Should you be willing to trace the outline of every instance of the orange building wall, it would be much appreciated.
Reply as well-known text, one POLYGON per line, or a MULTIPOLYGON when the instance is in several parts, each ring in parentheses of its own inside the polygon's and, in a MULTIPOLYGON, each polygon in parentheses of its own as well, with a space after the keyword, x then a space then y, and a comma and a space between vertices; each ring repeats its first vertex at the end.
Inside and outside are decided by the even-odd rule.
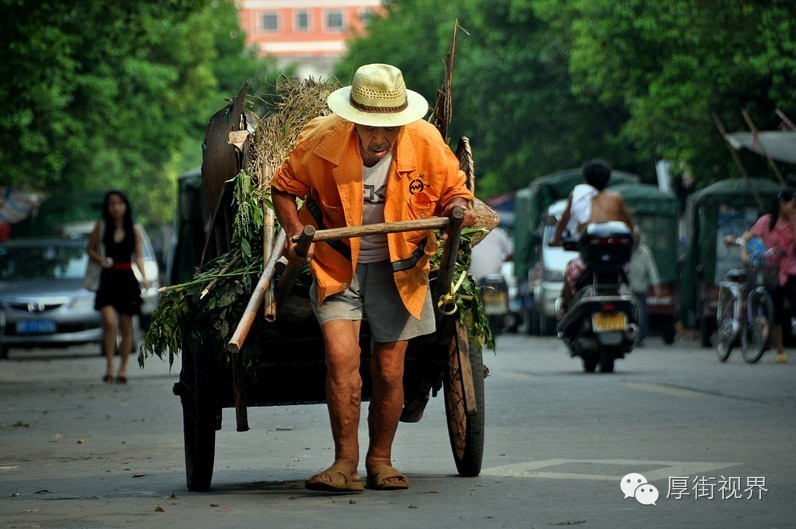
POLYGON ((248 45, 258 45, 262 50, 278 57, 301 56, 341 56, 346 40, 363 29, 360 13, 370 10, 378 12, 384 9, 379 2, 348 2, 351 6, 342 0, 338 4, 326 1, 319 7, 308 6, 295 8, 279 7, 280 2, 274 7, 268 7, 266 2, 240 2, 239 16, 242 29, 246 32, 248 45), (344 15, 344 29, 337 31, 328 31, 324 26, 324 19, 327 11, 342 11, 344 15), (279 29, 273 32, 264 32, 259 29, 259 22, 261 15, 267 13, 277 13, 279 17, 279 29), (306 31, 300 31, 295 28, 295 14, 304 11, 310 15, 310 28, 306 31), (269 45, 279 51, 268 51, 269 45))

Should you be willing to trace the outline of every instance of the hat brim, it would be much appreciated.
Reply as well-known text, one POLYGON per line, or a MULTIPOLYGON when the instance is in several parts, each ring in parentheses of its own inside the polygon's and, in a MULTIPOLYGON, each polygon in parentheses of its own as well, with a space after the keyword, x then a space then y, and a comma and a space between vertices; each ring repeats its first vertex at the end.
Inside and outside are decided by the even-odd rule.
POLYGON ((424 117, 428 111, 428 102, 423 96, 416 92, 407 89, 407 108, 400 112, 388 113, 364 112, 351 105, 350 100, 351 87, 347 86, 332 92, 327 99, 327 103, 332 112, 343 118, 357 124, 378 127, 394 127, 406 125, 424 117))

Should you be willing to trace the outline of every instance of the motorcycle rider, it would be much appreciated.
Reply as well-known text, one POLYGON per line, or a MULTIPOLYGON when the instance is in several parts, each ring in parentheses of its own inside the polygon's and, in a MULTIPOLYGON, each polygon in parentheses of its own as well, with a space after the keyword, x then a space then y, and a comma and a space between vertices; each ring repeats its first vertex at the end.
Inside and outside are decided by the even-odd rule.
MULTIPOLYGON (((632 233, 633 224, 621 195, 605 190, 611 175, 611 167, 602 159, 592 159, 585 162, 582 167, 582 173, 585 183, 576 185, 569 197, 564 211, 557 223, 554 234, 550 241, 550 246, 559 246, 565 229, 569 231, 570 237, 579 237, 588 224, 618 221, 625 223, 632 233)), ((561 318, 575 293, 575 288, 585 269, 585 263, 579 254, 568 263, 565 272, 565 279, 561 295, 557 304, 557 317, 561 318)))

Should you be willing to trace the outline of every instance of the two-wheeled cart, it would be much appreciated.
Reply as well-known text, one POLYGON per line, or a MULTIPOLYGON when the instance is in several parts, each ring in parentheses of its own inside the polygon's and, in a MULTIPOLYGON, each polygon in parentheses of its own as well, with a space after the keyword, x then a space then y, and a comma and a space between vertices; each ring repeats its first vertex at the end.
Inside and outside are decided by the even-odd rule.
MULTIPOLYGON (((325 375, 324 346, 320 328, 311 310, 308 283, 299 279, 290 265, 280 271, 277 259, 284 241, 284 232, 280 231, 273 242, 274 249, 249 303, 255 305, 258 289, 276 291, 276 317, 267 322, 255 306, 253 312, 247 307, 243 319, 256 319, 257 332, 251 332, 247 346, 255 346, 258 353, 244 365, 239 350, 241 342, 237 331, 226 350, 194 340, 183 344, 181 373, 173 389, 182 402, 187 485, 190 490, 203 491, 210 487, 213 474, 216 432, 222 428, 222 408, 235 408, 237 431, 248 430, 247 408, 254 406, 281 406, 325 402, 325 375)), ((458 313, 438 308, 437 300, 449 291, 460 238, 456 219, 429 219, 435 228, 448 228, 441 264, 430 275, 437 325, 436 333, 411 340, 406 354, 404 379, 405 403, 401 421, 418 422, 430 396, 441 390, 444 396, 448 430, 456 468, 461 476, 475 476, 480 474, 484 439, 484 380, 486 373, 480 348, 470 340, 458 313)), ((245 160, 245 149, 235 149, 226 139, 245 128, 241 95, 209 124, 202 181, 224 181, 237 174, 245 160), (218 178, 206 178, 213 172, 218 172, 218 178)), ((229 181, 216 187, 215 210, 203 253, 203 263, 232 250, 232 211, 234 184, 229 181)), ((368 363, 371 353, 371 340, 367 322, 363 321, 360 338, 361 354, 362 400, 370 399, 371 385, 368 363)), ((326 237, 351 237, 351 229, 345 228, 340 232, 323 230, 303 235, 317 242, 326 237)), ((406 231, 406 226, 381 225, 379 229, 406 231)), ((459 149, 458 157, 469 156, 469 148, 459 149)), ((467 159, 463 166, 473 166, 467 159)))

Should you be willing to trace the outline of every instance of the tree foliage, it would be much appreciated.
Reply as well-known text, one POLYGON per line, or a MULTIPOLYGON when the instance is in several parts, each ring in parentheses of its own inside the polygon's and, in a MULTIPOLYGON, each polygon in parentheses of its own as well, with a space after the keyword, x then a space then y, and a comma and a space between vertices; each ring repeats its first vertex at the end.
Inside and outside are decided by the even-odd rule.
POLYGON ((0 123, 0 162, 3 183, 54 194, 61 190, 122 188, 128 192, 138 215, 143 221, 164 222, 174 210, 175 176, 189 164, 196 165, 201 158, 201 141, 208 117, 234 95, 245 80, 260 77, 274 68, 246 49, 234 2, 202 0, 145 0, 134 2, 86 2, 78 0, 2 0, 3 74, 0 78, 0 96, 6 103, 0 123))
MULTIPOLYGON (((537 13, 573 42, 568 64, 572 75, 572 90, 575 94, 596 96, 602 104, 621 104, 627 108, 628 117, 622 127, 622 134, 643 156, 668 159, 690 167, 698 182, 705 184, 729 176, 740 176, 738 168, 734 166, 712 117, 714 112, 729 130, 748 130, 741 111, 748 110, 759 129, 773 129, 780 124, 774 109, 779 108, 787 114, 796 111, 796 24, 793 17, 793 0, 669 0, 662 2, 595 0, 571 0, 563 4, 554 0, 532 0, 537 13)), ((753 175, 767 172, 764 160, 754 155, 745 155, 744 164, 753 175)))
MULTIPOLYGON (((574 167, 590 156, 607 158, 615 167, 639 173, 646 181, 655 181, 654 162, 662 157, 689 166, 700 184, 739 174, 710 115, 716 111, 729 130, 746 129, 740 111, 747 108, 760 129, 777 127, 775 107, 792 116, 796 111, 796 35, 792 0, 755 1, 737 0, 669 0, 662 2, 599 0, 454 0, 441 3, 431 0, 391 0, 385 17, 374 20, 367 35, 353 41, 336 74, 347 82, 357 66, 370 62, 390 62, 402 69, 409 86, 425 95, 432 104, 443 76, 443 60, 448 50, 455 18, 466 32, 459 31, 454 78, 454 107, 450 138, 466 135, 472 140, 480 194, 487 195, 522 187, 533 178, 555 170, 574 167)), ((767 172, 764 159, 747 153, 743 160, 752 174, 767 172)))

